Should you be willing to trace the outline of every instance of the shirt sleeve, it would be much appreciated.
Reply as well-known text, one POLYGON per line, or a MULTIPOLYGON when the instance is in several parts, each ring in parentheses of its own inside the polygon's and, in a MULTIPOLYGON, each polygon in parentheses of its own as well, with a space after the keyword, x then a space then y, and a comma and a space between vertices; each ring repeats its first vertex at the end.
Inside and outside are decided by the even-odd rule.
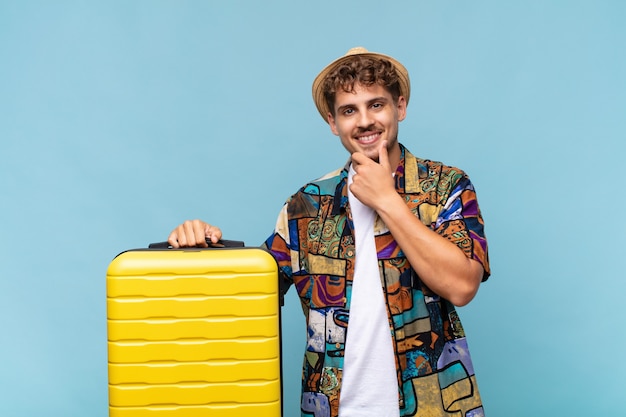
POLYGON ((277 262, 279 271, 280 279, 279 281, 281 290, 281 294, 285 294, 293 281, 292 254, 292 250, 290 246, 294 243, 290 237, 289 221, 287 212, 288 204, 287 202, 279 214, 274 231, 265 241, 262 246, 269 251, 277 262))
POLYGON ((483 281, 487 280, 491 273, 489 263, 487 242, 484 229, 484 222, 481 214, 473 184, 467 176, 463 175, 459 181, 453 187, 443 208, 440 212, 435 225, 435 231, 455 244, 465 253, 468 258, 478 261, 484 269, 483 281))

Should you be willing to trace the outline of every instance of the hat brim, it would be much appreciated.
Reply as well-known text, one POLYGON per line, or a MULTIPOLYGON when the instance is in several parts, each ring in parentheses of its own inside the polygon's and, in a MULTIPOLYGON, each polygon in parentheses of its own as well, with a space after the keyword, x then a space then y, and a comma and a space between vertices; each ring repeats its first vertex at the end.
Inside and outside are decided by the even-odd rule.
POLYGON ((312 91, 313 99, 318 110, 323 119, 328 123, 328 116, 330 109, 324 97, 323 84, 326 77, 340 65, 357 55, 370 58, 388 60, 394 67, 398 76, 400 91, 400 95, 404 97, 407 105, 410 97, 410 82, 407 69, 398 61, 390 56, 374 52, 367 51, 362 48, 354 48, 345 55, 328 64, 318 75, 315 79, 312 86, 312 91), (360 49, 364 52, 359 52, 360 49))

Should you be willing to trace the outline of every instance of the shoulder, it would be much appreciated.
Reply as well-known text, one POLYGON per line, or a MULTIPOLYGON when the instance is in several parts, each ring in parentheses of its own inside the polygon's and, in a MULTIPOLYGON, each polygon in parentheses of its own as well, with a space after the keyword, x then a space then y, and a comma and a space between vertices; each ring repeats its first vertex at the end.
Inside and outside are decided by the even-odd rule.
POLYGON ((467 177, 467 174, 461 169, 455 166, 447 165, 442 162, 431 160, 418 158, 417 163, 418 171, 420 179, 432 178, 445 179, 456 182, 461 179, 467 177))
POLYGON ((292 197, 299 194, 318 195, 318 196, 327 195, 334 195, 337 187, 347 176, 347 174, 344 168, 339 168, 324 175, 303 185, 292 197))
POLYGON ((342 191, 343 186, 347 183, 347 170, 340 168, 325 175, 304 185, 295 193, 289 197, 286 203, 286 213, 289 219, 308 217, 315 217, 319 212, 322 205, 334 207, 336 200, 339 205, 343 201, 342 197, 344 193, 342 191))
POLYGON ((424 192, 437 188, 441 191, 444 189, 454 188, 457 184, 464 182, 469 181, 467 174, 461 169, 455 166, 448 165, 440 161, 416 157, 408 149, 404 148, 404 152, 405 174, 409 177, 418 177, 416 178, 407 178, 407 183, 416 180, 419 184, 419 189, 424 192))
POLYGON ((403 152, 405 167, 406 170, 410 172, 416 172, 419 176, 420 179, 439 177, 465 177, 467 176, 465 172, 459 168, 454 166, 448 165, 436 160, 421 158, 414 155, 403 145, 401 145, 403 152))

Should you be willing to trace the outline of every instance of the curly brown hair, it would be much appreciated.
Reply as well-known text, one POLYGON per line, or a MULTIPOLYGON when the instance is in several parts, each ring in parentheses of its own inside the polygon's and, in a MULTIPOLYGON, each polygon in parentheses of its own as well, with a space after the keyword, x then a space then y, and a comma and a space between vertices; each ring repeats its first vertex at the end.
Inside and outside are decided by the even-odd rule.
POLYGON ((397 101, 400 95, 400 85, 398 75, 392 63, 385 59, 354 55, 337 66, 325 79, 322 86, 326 102, 333 116, 335 116, 334 105, 337 91, 344 90, 342 91, 353 93, 356 84, 360 84, 364 86, 371 86, 375 84, 381 85, 391 94, 394 101, 397 101))

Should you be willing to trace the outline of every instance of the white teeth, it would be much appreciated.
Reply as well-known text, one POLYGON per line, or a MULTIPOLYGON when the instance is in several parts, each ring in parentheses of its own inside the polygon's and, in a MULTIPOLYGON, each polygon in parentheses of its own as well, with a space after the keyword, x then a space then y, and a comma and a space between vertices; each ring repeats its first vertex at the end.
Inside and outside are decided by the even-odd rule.
POLYGON ((378 135, 376 134, 371 134, 373 135, 365 136, 358 138, 359 141, 371 141, 375 139, 378 135))

